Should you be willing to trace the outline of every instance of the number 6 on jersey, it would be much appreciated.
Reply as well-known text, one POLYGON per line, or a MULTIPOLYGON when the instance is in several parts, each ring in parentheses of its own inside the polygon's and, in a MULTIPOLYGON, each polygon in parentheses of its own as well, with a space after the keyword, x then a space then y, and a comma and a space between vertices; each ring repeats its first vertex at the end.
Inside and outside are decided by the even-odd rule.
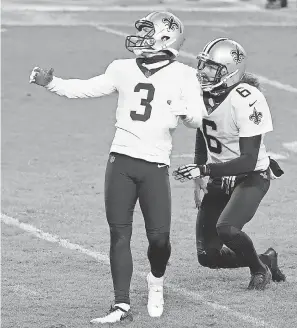
POLYGON ((217 126, 215 122, 207 119, 203 119, 203 133, 205 137, 209 150, 212 152, 219 154, 222 152, 222 145, 219 140, 215 137, 208 133, 208 126, 211 130, 215 131, 217 130, 217 126))

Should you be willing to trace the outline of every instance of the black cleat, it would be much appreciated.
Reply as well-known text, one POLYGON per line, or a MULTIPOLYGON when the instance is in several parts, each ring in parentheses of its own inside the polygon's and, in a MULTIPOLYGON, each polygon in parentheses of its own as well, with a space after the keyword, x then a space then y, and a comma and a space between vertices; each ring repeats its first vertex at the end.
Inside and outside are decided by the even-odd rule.
POLYGON ((264 290, 268 283, 269 284, 271 281, 272 275, 267 265, 266 266, 266 272, 260 272, 253 274, 252 275, 250 282, 248 286, 248 290, 264 290))
POLYGON ((279 269, 278 265, 277 256, 277 252, 271 247, 267 249, 265 253, 261 254, 260 257, 261 261, 268 266, 272 274, 272 280, 275 282, 279 282, 286 281, 286 277, 284 273, 279 269))

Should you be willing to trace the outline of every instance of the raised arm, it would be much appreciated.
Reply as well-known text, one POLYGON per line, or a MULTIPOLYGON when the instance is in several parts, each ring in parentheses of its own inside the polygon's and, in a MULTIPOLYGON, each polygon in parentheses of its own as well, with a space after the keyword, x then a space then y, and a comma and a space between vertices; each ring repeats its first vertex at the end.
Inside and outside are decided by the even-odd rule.
POLYGON ((30 77, 30 83, 34 83, 41 86, 45 87, 49 91, 68 98, 84 98, 99 97, 110 94, 117 90, 114 80, 113 68, 111 64, 107 69, 105 73, 101 75, 85 80, 75 79, 64 79, 53 76, 53 68, 48 71, 35 66, 33 70, 30 77))

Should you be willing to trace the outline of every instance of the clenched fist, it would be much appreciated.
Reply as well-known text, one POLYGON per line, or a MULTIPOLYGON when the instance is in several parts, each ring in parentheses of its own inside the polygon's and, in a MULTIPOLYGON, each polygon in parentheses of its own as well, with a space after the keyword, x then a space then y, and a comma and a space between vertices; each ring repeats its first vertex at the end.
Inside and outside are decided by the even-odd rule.
POLYGON ((44 70, 38 67, 35 67, 32 71, 31 73, 29 82, 32 83, 34 83, 41 86, 45 86, 49 84, 53 79, 53 75, 54 69, 52 68, 49 70, 44 70))

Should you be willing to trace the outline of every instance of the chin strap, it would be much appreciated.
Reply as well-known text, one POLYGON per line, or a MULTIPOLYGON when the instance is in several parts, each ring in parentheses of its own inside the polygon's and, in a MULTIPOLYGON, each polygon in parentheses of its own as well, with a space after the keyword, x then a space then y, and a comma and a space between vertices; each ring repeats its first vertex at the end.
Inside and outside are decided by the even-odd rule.
MULTIPOLYGON (((226 76, 218 83, 214 85, 205 85, 204 87, 202 83, 201 86, 201 87, 203 91, 208 92, 212 92, 213 90, 218 88, 227 82, 228 78, 229 79, 238 73, 238 68, 237 70, 232 73, 231 73, 226 76)), ((218 91, 219 93, 221 92, 219 91, 218 91)))

